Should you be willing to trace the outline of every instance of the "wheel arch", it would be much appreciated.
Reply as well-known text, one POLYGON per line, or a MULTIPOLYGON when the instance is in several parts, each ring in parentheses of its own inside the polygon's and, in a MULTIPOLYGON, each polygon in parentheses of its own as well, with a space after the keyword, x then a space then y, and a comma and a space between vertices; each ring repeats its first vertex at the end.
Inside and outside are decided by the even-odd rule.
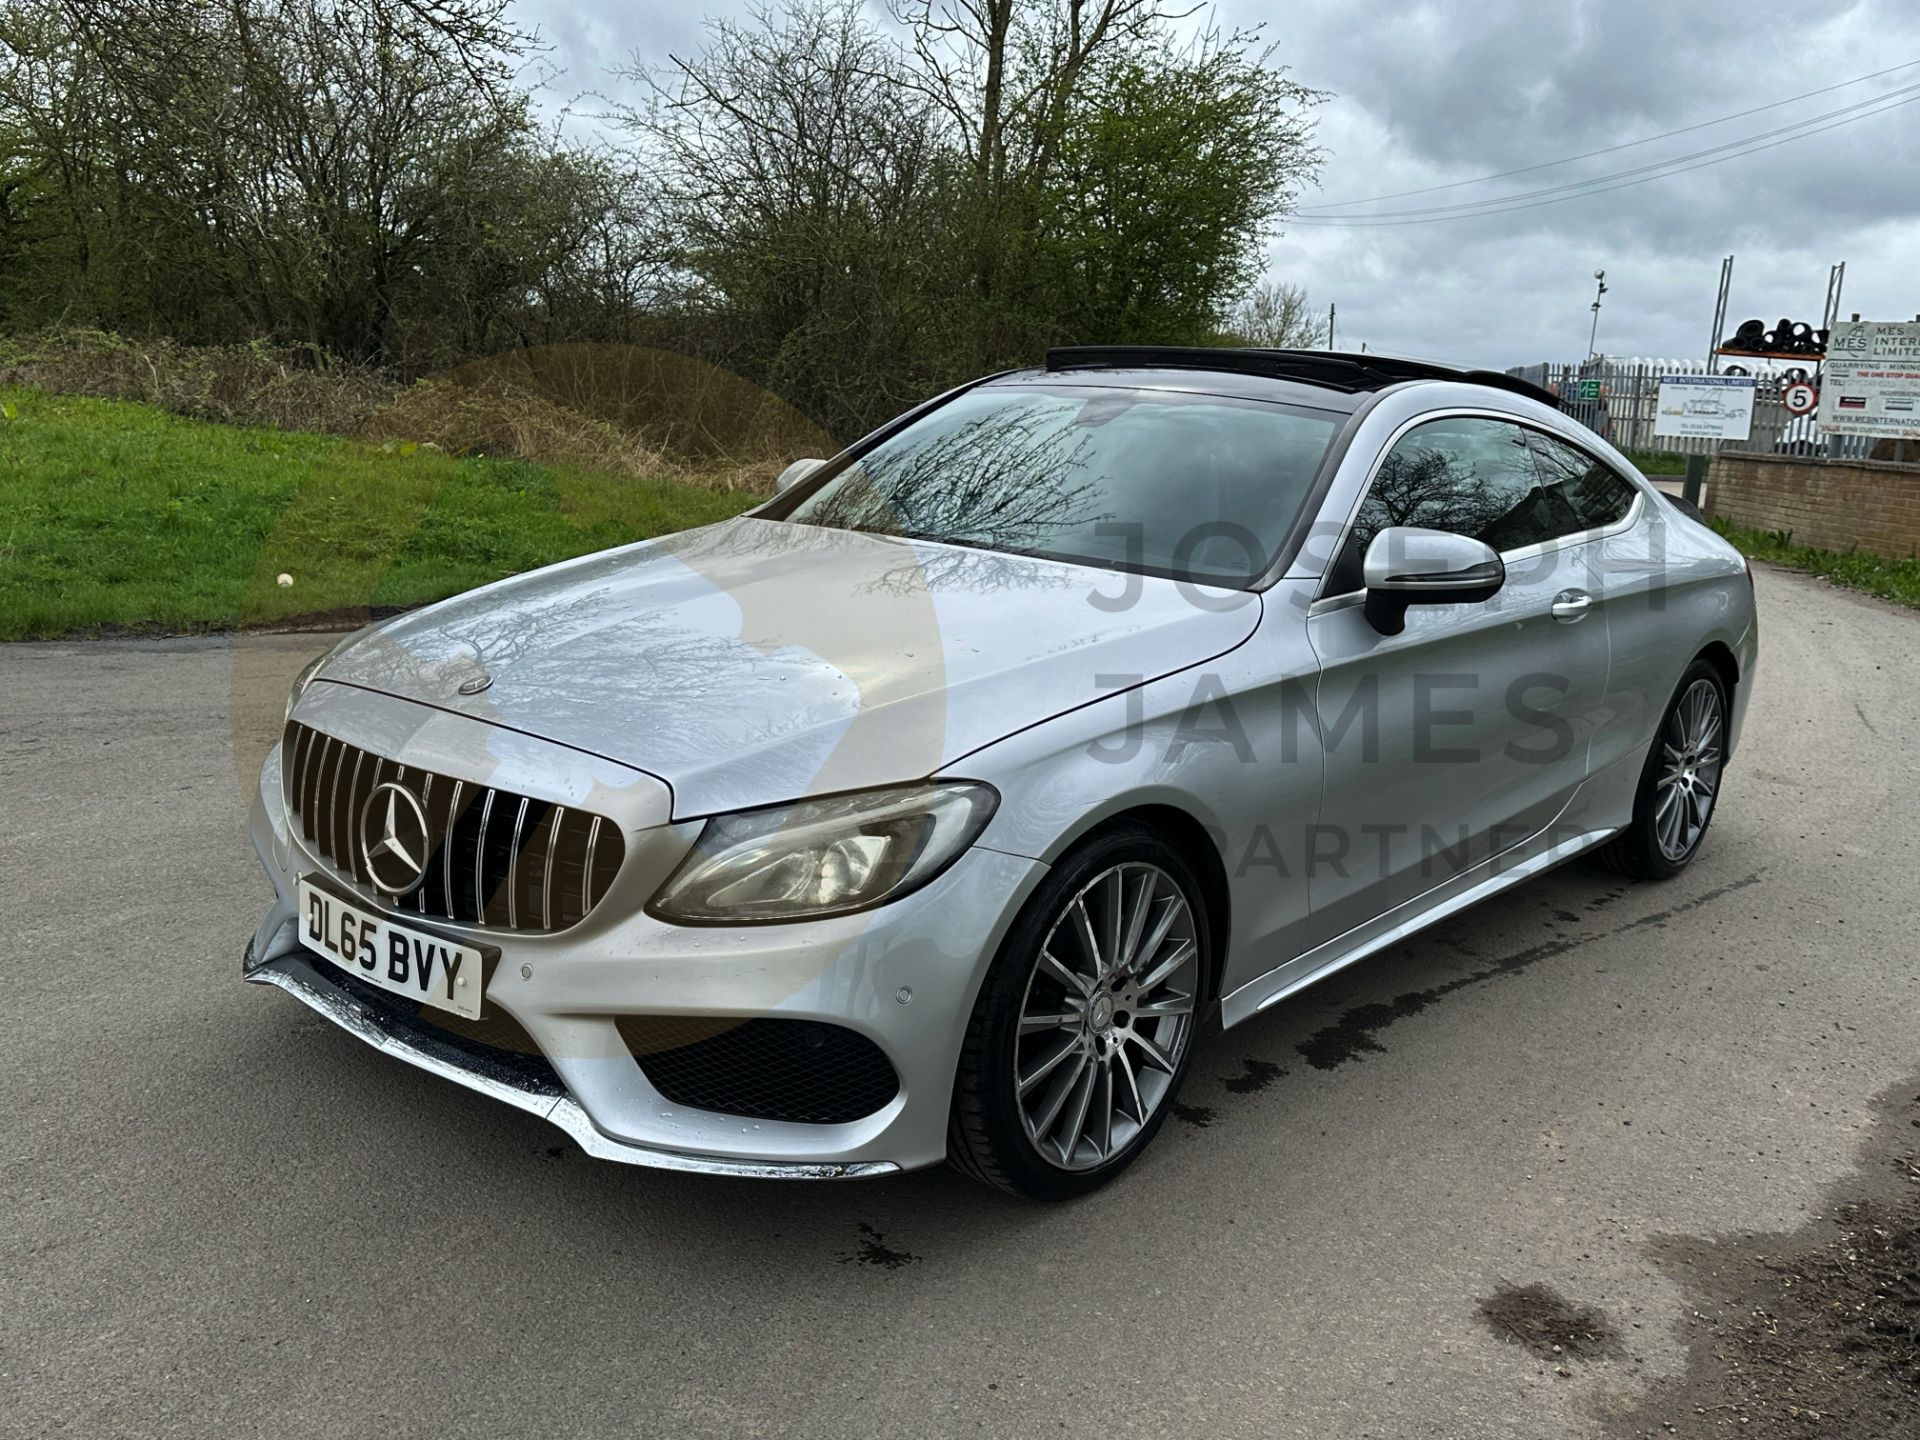
POLYGON ((1217 1001, 1231 934, 1231 896, 1225 861, 1215 834, 1190 811, 1164 801, 1136 804, 1103 817, 1072 840, 1073 848, 1129 822, 1149 828, 1191 860, 1198 872, 1202 889, 1201 899, 1207 909, 1210 953, 1204 958, 1205 998, 1217 1001))
POLYGON ((1711 666, 1719 678, 1723 687, 1726 706, 1726 731, 1724 764, 1731 762, 1739 730, 1739 719, 1742 713, 1741 675, 1738 657, 1732 648, 1722 641, 1714 640, 1706 645, 1695 657, 1696 661, 1704 661, 1711 666))
POLYGON ((1730 699, 1739 682, 1740 677, 1738 660, 1731 648, 1722 641, 1715 640, 1704 647, 1695 658, 1707 660, 1719 674, 1727 690, 1730 699))

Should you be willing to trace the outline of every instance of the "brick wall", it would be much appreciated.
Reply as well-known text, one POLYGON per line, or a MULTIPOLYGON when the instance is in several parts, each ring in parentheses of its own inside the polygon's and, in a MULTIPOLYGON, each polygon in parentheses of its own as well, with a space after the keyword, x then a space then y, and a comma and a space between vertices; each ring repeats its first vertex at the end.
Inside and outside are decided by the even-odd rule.
POLYGON ((1920 464, 1876 461, 1827 461, 1796 456, 1720 453, 1711 461, 1703 508, 1741 527, 1791 533, 1794 542, 1837 551, 1860 549, 1897 558, 1920 554, 1920 464))

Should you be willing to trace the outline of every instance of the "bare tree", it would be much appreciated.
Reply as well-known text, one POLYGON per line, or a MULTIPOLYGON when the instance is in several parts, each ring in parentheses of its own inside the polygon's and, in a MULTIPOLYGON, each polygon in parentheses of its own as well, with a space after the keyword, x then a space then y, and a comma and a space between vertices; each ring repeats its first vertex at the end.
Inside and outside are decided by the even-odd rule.
POLYGON ((864 18, 857 0, 802 0, 784 11, 759 10, 746 21, 710 20, 704 47, 657 70, 637 63, 626 73, 649 87, 648 102, 621 115, 673 223, 684 274, 679 299, 694 347, 768 384, 835 433, 857 433, 881 413, 922 398, 946 364, 946 346, 928 343, 948 322, 940 312, 940 253, 956 217, 950 148, 934 107, 909 80, 900 46, 864 18))
POLYGON ((1088 73, 1109 57, 1146 44, 1162 34, 1167 23, 1193 14, 1200 6, 1163 0, 893 0, 892 15, 907 31, 916 60, 914 83, 939 105, 956 127, 982 190, 996 196, 1008 183, 1035 183, 1047 180, 1074 95, 1088 73))
POLYGON ((1243 345, 1285 349, 1314 349, 1326 343, 1327 334, 1324 317, 1312 308, 1305 288, 1285 282, 1267 281, 1258 285, 1235 305, 1228 324, 1228 337, 1243 345))
POLYGON ((557 283, 591 248, 593 221, 617 212, 606 172, 538 129, 516 73, 534 42, 507 17, 508 0, 0 0, 0 191, 29 191, 42 218, 58 203, 64 222, 22 237, 11 275, 0 276, 0 319, 53 313, 100 324, 214 341, 273 335, 359 360, 437 364, 449 342, 471 352, 527 335, 517 313, 582 289, 557 283))

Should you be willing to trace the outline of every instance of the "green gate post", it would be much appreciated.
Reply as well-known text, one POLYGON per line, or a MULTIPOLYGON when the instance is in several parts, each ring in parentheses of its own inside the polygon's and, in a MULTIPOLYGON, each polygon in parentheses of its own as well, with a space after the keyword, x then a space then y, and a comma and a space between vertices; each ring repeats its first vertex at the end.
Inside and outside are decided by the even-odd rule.
POLYGON ((1703 484, 1707 471, 1709 457, 1703 454, 1690 454, 1687 458, 1685 477, 1683 484, 1683 497, 1688 503, 1698 507, 1703 484))

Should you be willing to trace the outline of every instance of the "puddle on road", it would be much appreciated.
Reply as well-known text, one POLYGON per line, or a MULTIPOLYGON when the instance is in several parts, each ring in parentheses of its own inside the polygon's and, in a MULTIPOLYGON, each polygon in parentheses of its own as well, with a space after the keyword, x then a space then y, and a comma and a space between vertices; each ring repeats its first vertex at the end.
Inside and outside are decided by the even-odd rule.
POLYGON ((919 1257, 913 1253, 886 1245, 884 1236, 873 1225, 863 1222, 857 1227, 863 1237, 855 1250, 843 1254, 838 1258, 841 1264, 857 1263, 892 1270, 896 1270, 918 1262, 919 1257))
POLYGON ((1330 1070, 1369 1054, 1386 1053, 1377 1035, 1400 1020, 1421 1013, 1432 1004, 1460 990, 1518 973, 1537 963, 1593 942, 1643 928, 1664 926, 1670 920, 1760 882, 1760 871, 1608 930, 1568 936, 1544 942, 1497 959, 1482 968, 1426 989, 1402 993, 1390 1000, 1355 1007, 1343 1013, 1334 1024, 1318 1030, 1295 1048, 1315 1069, 1330 1070))
POLYGON ((1591 1306, 1574 1304, 1548 1285, 1536 1283, 1518 1287, 1503 1285, 1477 1303, 1477 1312, 1484 1323, 1498 1336, 1521 1345, 1541 1359, 1557 1362, 1568 1358, 1587 1360, 1617 1358, 1625 1354, 1620 1335, 1602 1312, 1591 1306))

